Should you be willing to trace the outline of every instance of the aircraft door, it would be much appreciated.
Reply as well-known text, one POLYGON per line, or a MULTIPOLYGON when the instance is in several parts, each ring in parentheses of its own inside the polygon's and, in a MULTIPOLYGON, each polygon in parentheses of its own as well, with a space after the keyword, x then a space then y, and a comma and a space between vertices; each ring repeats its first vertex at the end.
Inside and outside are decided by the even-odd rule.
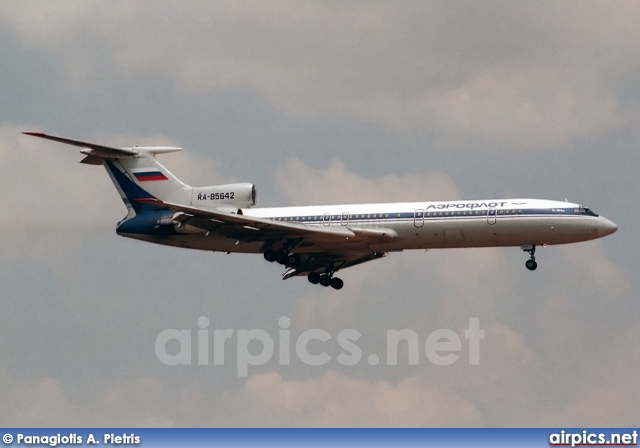
POLYGON ((420 228, 424 226, 424 211, 423 209, 419 209, 414 212, 414 225, 416 228, 420 228))
POLYGON ((325 213, 323 216, 323 225, 328 226, 330 225, 331 221, 331 213, 325 213))
POLYGON ((495 209, 489 209, 487 213, 487 223, 490 225, 494 225, 496 224, 497 216, 497 210, 495 209))
POLYGON ((349 213, 347 212, 343 212, 341 215, 341 225, 345 226, 348 225, 349 219, 349 213))

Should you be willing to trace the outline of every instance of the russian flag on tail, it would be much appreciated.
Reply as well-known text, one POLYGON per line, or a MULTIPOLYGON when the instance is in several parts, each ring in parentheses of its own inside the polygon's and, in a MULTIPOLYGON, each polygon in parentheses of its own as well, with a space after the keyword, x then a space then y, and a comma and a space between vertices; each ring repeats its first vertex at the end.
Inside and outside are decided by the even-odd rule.
POLYGON ((134 175, 139 182, 154 181, 160 181, 168 179, 162 172, 154 168, 155 169, 144 171, 139 171, 133 172, 134 175))

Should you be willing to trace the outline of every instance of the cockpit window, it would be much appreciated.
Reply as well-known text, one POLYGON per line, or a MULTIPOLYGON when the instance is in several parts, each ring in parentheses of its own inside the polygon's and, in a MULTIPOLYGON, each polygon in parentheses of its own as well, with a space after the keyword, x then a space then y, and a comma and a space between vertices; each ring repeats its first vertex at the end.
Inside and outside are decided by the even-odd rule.
POLYGON ((593 216, 597 217, 598 215, 596 214, 588 208, 584 207, 581 207, 574 209, 574 213, 586 215, 593 216))

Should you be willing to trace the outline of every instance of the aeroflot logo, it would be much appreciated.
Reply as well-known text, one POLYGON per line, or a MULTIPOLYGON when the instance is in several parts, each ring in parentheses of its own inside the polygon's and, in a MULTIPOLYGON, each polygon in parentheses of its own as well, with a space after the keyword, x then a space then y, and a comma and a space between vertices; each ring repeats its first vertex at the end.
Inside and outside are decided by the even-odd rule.
POLYGON ((488 202, 479 203, 475 202, 473 203, 459 203, 437 204, 433 204, 426 207, 426 210, 433 209, 448 209, 453 208, 462 209, 489 208, 504 207, 507 202, 488 202))

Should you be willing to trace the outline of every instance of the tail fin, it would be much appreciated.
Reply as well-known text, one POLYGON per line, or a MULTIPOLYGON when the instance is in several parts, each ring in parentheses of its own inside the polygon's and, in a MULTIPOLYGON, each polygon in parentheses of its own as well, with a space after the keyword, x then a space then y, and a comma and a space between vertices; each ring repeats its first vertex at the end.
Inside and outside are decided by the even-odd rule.
POLYGON ((84 148, 79 151, 87 156, 80 163, 97 165, 102 164, 106 169, 128 210, 127 220, 149 209, 157 210, 157 207, 152 207, 136 200, 143 198, 156 198, 168 202, 190 204, 192 188, 179 180, 168 170, 156 160, 155 156, 159 154, 179 151, 183 148, 171 147, 148 147, 116 148, 34 132, 25 132, 25 134, 84 148))
POLYGON ((167 169, 155 159, 155 153, 151 152, 156 148, 145 148, 144 150, 137 148, 140 152, 137 157, 125 159, 121 158, 113 159, 104 158, 102 162, 129 211, 128 218, 132 217, 148 209, 157 209, 137 200, 143 198, 154 198, 169 202, 184 204, 190 204, 192 187, 185 184, 178 179, 167 169))

